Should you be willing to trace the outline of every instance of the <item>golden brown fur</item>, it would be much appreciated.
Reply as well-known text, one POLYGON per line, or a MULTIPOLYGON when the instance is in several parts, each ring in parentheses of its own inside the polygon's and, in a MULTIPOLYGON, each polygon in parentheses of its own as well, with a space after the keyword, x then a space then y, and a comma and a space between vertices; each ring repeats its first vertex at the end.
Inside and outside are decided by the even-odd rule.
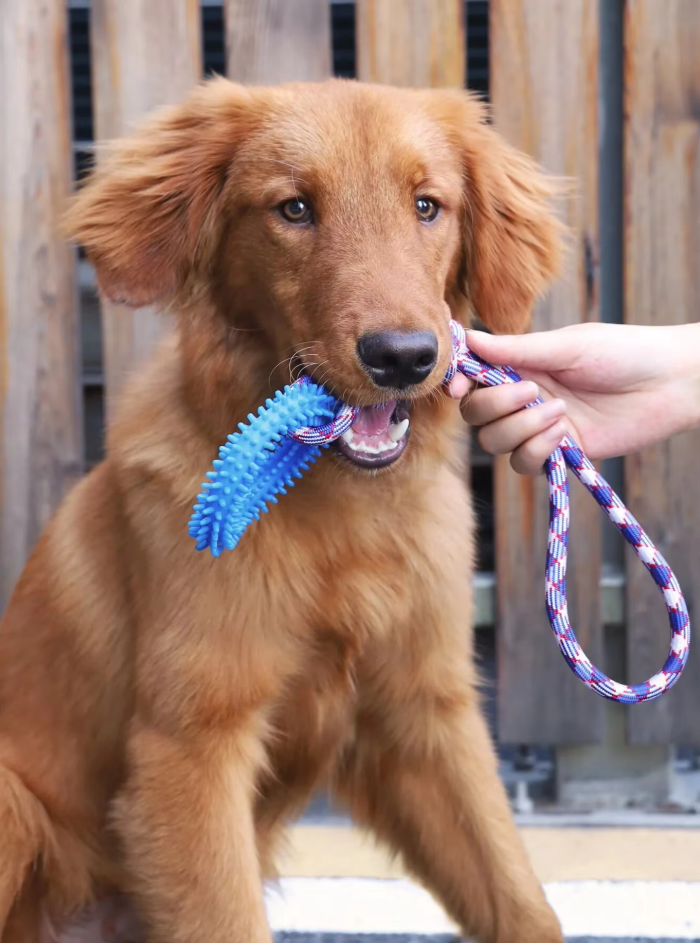
POLYGON ((527 159, 509 149, 485 122, 482 107, 465 93, 392 90, 343 82, 248 90, 219 79, 195 91, 184 105, 164 111, 133 137, 114 145, 72 207, 69 225, 95 264, 103 292, 132 304, 170 304, 178 334, 131 383, 109 432, 107 459, 67 497, 33 553, 0 628, 0 941, 18 943, 54 939, 61 922, 94 900, 130 893, 153 943, 264 943, 269 940, 260 888, 286 820, 301 810, 313 790, 324 783, 357 819, 400 855, 464 929, 484 943, 561 943, 561 932, 529 867, 509 813, 475 687, 470 632, 473 521, 461 457, 459 410, 437 391, 449 357, 448 314, 466 318, 470 302, 493 330, 521 330, 533 302, 557 269, 559 229, 547 206, 548 182, 527 159), (378 328, 435 330, 441 346, 436 370, 413 394, 412 438, 401 460, 381 475, 362 472, 327 454, 235 550, 217 560, 195 552, 186 528, 193 497, 218 446, 246 414, 288 378, 290 355, 341 396, 360 405, 383 401, 354 356, 358 335, 378 328), (320 217, 316 228, 288 226, 273 208, 297 191, 314 201, 320 217), (440 200, 442 215, 430 228, 417 221, 412 200, 419 189, 440 200))

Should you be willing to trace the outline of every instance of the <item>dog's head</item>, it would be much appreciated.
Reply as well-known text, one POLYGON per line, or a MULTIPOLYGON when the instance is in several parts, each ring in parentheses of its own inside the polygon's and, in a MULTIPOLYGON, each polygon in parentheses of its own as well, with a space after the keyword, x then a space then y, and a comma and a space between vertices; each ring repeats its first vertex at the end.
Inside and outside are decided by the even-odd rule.
POLYGON ((470 305, 488 327, 496 331, 523 330, 534 300, 557 271, 560 227, 549 209, 549 182, 527 158, 511 149, 486 122, 483 107, 465 92, 395 90, 344 81, 250 89, 217 79, 197 89, 185 104, 163 111, 133 137, 115 144, 74 204, 68 224, 96 266, 102 292, 132 306, 175 301, 190 313, 181 330, 195 321, 193 299, 205 299, 221 325, 256 332, 267 369, 283 360, 289 370, 304 370, 348 402, 365 407, 339 448, 354 464, 374 468, 394 463, 408 443, 410 404, 440 387, 450 358, 449 318, 470 305))

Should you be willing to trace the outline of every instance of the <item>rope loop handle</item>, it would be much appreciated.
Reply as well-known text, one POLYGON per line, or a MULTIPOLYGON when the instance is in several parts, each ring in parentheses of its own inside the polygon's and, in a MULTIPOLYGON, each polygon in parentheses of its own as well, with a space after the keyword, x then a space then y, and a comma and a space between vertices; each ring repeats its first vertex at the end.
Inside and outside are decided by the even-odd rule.
MULTIPOLYGON (((666 561, 628 509, 571 437, 567 435, 545 464, 549 490, 549 532, 546 563, 545 596, 548 619, 564 659, 579 679, 600 696, 623 703, 634 704, 656 699, 675 684, 687 663, 691 630, 688 610, 679 583, 666 561), (568 617, 566 574, 570 516, 570 501, 567 474, 567 465, 591 494, 643 563, 662 594, 668 613, 671 637, 668 656, 661 670, 643 683, 631 686, 615 682, 593 665, 580 646, 568 617)), ((521 381, 521 377, 510 367, 490 365, 468 349, 464 327, 452 320, 453 357, 444 382, 449 382, 458 370, 481 385, 492 386, 521 381)), ((525 408, 544 402, 539 397, 525 408)))

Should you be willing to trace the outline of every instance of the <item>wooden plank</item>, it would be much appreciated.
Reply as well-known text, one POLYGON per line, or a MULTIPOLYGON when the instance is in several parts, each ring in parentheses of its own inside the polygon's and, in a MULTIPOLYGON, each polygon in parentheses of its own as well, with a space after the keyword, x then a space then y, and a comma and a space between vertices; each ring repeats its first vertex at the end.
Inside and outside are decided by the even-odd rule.
MULTIPOLYGON (((597 168, 598 124, 597 108, 598 24, 597 4, 584 0, 490 0, 491 95, 495 126, 511 143, 532 155, 549 171, 574 179, 578 193, 561 209, 572 231, 572 249, 567 274, 533 313, 533 330, 544 330, 597 318, 598 178, 597 168)), ((495 494, 498 620, 497 633, 499 738, 502 742, 567 744, 601 740, 604 720, 601 701, 582 686, 564 664, 547 623, 544 601, 544 566, 549 518, 546 479, 530 479, 514 475, 505 457, 495 463, 495 494)), ((574 480, 572 484, 572 536, 569 565, 569 611, 579 640, 593 661, 599 663, 602 650, 600 608, 600 518, 589 497, 574 480)))
MULTIPOLYGON (((202 74, 200 13, 198 0, 92 0, 91 11, 92 78, 96 139, 101 140, 117 137, 129 132, 142 116, 159 106, 181 100, 189 89, 200 80, 202 74)), ((171 327, 167 319, 149 307, 135 311, 105 300, 102 304, 104 363, 108 415, 112 410, 116 399, 131 370, 148 357, 158 342, 171 327)))
POLYGON ((330 9, 328 0, 225 0, 227 73, 230 78, 249 84, 277 84, 289 81, 316 81, 328 78, 332 72, 330 9))
MULTIPOLYGON (((625 320, 631 324, 671 324, 700 321, 700 46, 700 5, 694 0, 627 0, 625 30, 625 320)), ((700 432, 681 435, 626 460, 627 502, 678 575, 697 625, 700 594, 700 432)), ((700 744, 700 711, 697 693, 700 686, 700 650, 696 637, 686 672, 677 686, 660 700, 628 713, 628 736, 635 743, 700 744)), ((669 632, 663 604, 652 581, 630 552, 628 570, 628 663, 631 682, 639 682, 655 672, 666 658, 669 632)))
POLYGON ((34 543, 58 503, 82 471, 82 420, 80 407, 74 253, 58 233, 59 221, 71 188, 72 164, 65 4, 52 0, 4 0, 0 5, 0 140, 0 613, 34 543))
POLYGON ((463 87, 465 80, 465 46, 464 3, 460 0, 358 0, 356 9, 357 37, 357 73, 361 80, 384 84, 413 87, 463 87))

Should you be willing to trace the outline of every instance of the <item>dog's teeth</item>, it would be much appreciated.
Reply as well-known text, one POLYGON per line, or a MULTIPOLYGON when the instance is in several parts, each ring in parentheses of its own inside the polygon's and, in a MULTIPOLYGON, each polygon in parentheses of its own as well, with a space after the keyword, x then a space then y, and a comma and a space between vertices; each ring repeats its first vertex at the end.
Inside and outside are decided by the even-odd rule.
POLYGON ((388 432, 388 434, 393 443, 397 443, 405 434, 409 427, 410 420, 406 418, 399 423, 390 425, 388 432))
POLYGON ((405 434, 409 426, 409 420, 406 419, 399 423, 390 425, 384 438, 376 437, 375 441, 371 443, 364 440, 350 429, 343 434, 342 439, 346 446, 358 453, 373 455, 378 455, 395 449, 397 443, 405 434))

